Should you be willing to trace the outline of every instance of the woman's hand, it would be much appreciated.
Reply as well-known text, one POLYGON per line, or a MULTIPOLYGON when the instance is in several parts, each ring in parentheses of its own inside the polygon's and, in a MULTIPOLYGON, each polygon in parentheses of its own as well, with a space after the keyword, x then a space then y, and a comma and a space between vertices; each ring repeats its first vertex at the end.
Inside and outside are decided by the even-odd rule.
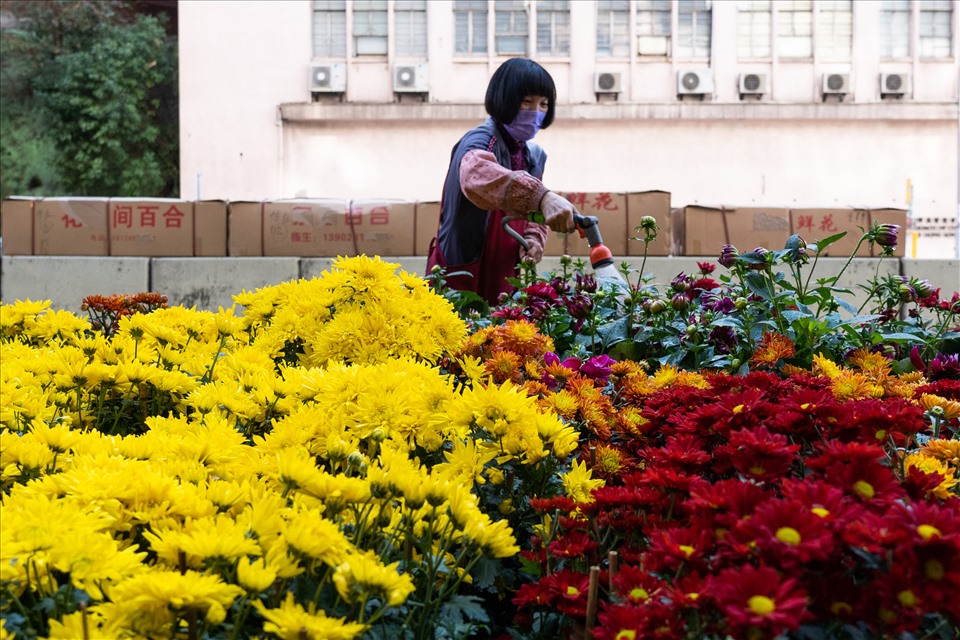
POLYGON ((539 238, 529 235, 524 235, 524 238, 530 248, 525 249, 521 244, 520 251, 520 256, 521 260, 531 261, 534 263, 539 263, 543 257, 544 249, 539 238))
POLYGON ((565 198, 549 190, 542 198, 540 204, 540 210, 543 214, 545 219, 545 223, 551 230, 561 233, 570 233, 576 230, 574 218, 574 214, 579 213, 575 206, 565 198))

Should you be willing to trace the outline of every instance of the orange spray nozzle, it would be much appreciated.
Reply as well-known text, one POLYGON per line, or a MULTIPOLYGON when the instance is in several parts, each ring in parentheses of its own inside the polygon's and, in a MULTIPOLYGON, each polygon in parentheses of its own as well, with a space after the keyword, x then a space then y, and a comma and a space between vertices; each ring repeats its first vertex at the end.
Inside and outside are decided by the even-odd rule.
POLYGON ((612 253, 606 245, 602 244, 596 244, 591 247, 589 256, 590 258, 591 266, 595 269, 601 266, 609 265, 613 263, 612 253))

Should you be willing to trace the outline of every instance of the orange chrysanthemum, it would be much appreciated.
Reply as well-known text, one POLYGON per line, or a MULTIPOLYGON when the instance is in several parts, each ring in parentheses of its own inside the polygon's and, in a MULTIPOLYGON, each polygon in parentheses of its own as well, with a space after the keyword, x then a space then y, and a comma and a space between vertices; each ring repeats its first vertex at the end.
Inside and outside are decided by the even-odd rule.
POLYGON ((935 407, 940 407, 944 412, 944 417, 948 419, 952 419, 960 417, 960 402, 953 401, 934 394, 922 394, 919 403, 924 409, 929 410, 935 407))
POLYGON ((757 366, 773 366, 780 361, 792 357, 796 352, 794 344, 787 336, 773 332, 767 332, 763 336, 759 344, 755 350, 751 359, 752 363, 757 366))

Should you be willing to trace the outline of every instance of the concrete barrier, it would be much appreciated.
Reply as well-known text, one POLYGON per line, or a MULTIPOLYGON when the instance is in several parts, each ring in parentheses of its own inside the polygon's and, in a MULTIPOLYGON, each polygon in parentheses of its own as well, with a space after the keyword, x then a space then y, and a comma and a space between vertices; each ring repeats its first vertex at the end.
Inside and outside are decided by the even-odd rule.
POLYGON ((50 300, 53 308, 67 310, 80 314, 83 298, 91 295, 134 294, 151 290, 150 279, 150 258, 144 257, 4 256, 0 259, 0 299, 7 303, 29 299, 35 301, 50 300))
MULTIPOLYGON (((0 299, 8 303, 19 299, 50 300, 54 308, 79 312, 82 299, 87 295, 155 291, 168 296, 169 304, 214 311, 221 306, 230 307, 233 294, 300 278, 312 278, 331 268, 334 259, 285 257, 269 258, 179 258, 3 256, 0 262, 0 299)), ((858 285, 865 284, 876 274, 899 274, 927 279, 947 297, 960 289, 960 260, 941 260, 857 258, 850 265, 838 284, 854 293, 844 299, 858 307, 863 292, 858 285)), ((651 282, 666 286, 678 273, 696 274, 698 258, 687 257, 651 257, 646 260, 645 272, 653 276, 651 282)), ((821 258, 816 265, 814 279, 835 276, 847 261, 843 258, 821 258)), ((423 276, 426 268, 426 257, 397 257, 383 256, 384 260, 401 265, 402 269, 423 276)), ((542 274, 560 269, 560 258, 547 256, 537 269, 542 274)), ((643 260, 639 257, 615 258, 618 265, 625 261, 637 272, 643 260)), ((726 270, 718 266, 714 276, 715 280, 726 270)), ((714 263, 714 257, 698 259, 714 263)))
POLYGON ((228 308, 233 305, 232 296, 244 290, 249 291, 299 278, 301 259, 294 257, 250 257, 246 258, 230 257, 212 258, 152 258, 151 263, 151 290, 168 295, 168 304, 213 311, 221 307, 228 308))

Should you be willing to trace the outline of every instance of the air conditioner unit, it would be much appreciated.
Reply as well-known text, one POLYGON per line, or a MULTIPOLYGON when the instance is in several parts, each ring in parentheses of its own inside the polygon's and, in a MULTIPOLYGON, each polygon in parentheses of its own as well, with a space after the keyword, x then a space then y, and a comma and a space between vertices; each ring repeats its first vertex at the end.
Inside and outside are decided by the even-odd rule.
POLYGON ((830 95, 837 95, 842 100, 844 96, 850 92, 850 75, 845 73, 824 73, 822 77, 822 92, 824 100, 830 95))
POLYGON ((679 70, 677 76, 677 90, 678 96, 691 95, 697 95, 701 96, 708 95, 713 93, 713 81, 712 72, 707 69, 688 69, 686 70, 679 70))
POLYGON ((739 92, 741 100, 746 95, 760 96, 764 94, 768 93, 768 77, 766 73, 754 73, 743 73, 739 75, 739 92))
POLYGON ((336 92, 341 93, 345 91, 346 87, 346 82, 345 65, 341 63, 310 63, 310 80, 309 84, 311 92, 336 92))
POLYGON ((595 74, 595 93, 621 93, 621 74, 618 72, 599 72, 595 74))
POLYGON ((902 96, 909 92, 910 81, 910 77, 908 73, 880 73, 880 92, 881 96, 902 96))
POLYGON ((428 93, 429 91, 428 67, 426 63, 405 63, 394 65, 393 72, 393 92, 428 93))

